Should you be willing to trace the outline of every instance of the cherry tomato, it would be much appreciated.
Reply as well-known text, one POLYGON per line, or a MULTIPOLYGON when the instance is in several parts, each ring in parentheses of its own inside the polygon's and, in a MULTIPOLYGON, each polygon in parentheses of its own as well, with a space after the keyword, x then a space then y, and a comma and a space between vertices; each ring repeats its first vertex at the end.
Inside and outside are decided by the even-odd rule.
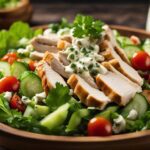
POLYGON ((19 111, 24 112, 26 107, 25 106, 23 102, 22 102, 20 97, 16 94, 14 94, 10 101, 10 108, 15 109, 17 109, 19 111))
POLYGON ((88 124, 88 135, 91 136, 107 136, 112 135, 112 126, 110 122, 111 121, 109 121, 106 119, 102 117, 96 117, 92 119, 91 119, 88 124))
POLYGON ((9 53, 7 54, 0 60, 5 61, 6 61, 10 64, 13 64, 18 58, 16 53, 9 53))
POLYGON ((14 77, 12 76, 7 76, 9 77, 5 77, 0 80, 0 93, 2 93, 8 91, 14 91, 12 92, 18 91, 19 87, 19 85, 20 85, 18 80, 14 77))
POLYGON ((31 60, 29 62, 29 68, 31 71, 35 71, 36 67, 36 62, 31 60))
POLYGON ((148 53, 141 51, 140 51, 136 53, 135 54, 131 60, 131 63, 134 68, 138 70, 146 71, 150 70, 150 55, 148 53))

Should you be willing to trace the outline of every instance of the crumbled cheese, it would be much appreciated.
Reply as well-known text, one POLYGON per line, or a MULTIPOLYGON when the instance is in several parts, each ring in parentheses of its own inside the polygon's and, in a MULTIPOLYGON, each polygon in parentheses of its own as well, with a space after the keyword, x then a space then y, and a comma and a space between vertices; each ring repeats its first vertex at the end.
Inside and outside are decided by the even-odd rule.
POLYGON ((18 49, 17 52, 19 54, 29 55, 32 50, 33 52, 33 46, 32 45, 28 45, 25 49, 23 48, 18 49))
POLYGON ((70 35, 70 29, 68 28, 62 28, 64 29, 60 29, 57 33, 58 36, 61 37, 65 35, 70 35))
POLYGON ((46 93, 44 92, 36 94, 33 98, 35 102, 35 103, 42 102, 44 101, 46 97, 46 93))
POLYGON ((128 119, 133 120, 137 119, 138 115, 138 112, 134 109, 132 109, 129 113, 129 115, 127 117, 128 119))
POLYGON ((31 103, 31 101, 28 97, 24 96, 22 96, 21 100, 24 104, 28 105, 27 104, 31 103))
POLYGON ((120 133, 124 131, 126 126, 126 122, 122 115, 120 115, 115 119, 113 119, 113 123, 114 122, 112 129, 113 127, 113 132, 116 134, 120 133))
POLYGON ((53 33, 52 30, 53 29, 46 29, 43 33, 44 36, 48 36, 53 33))
POLYGON ((12 97, 12 92, 5 92, 4 94, 4 98, 8 101, 10 101, 10 100, 12 97))

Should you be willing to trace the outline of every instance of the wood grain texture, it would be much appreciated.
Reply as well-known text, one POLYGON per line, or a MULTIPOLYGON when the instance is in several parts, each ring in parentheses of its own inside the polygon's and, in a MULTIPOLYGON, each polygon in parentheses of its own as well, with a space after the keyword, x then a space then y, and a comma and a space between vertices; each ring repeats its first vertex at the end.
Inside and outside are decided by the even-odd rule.
POLYGON ((141 28, 145 29, 145 24, 147 15, 148 7, 148 3, 145 2, 147 1, 135 2, 137 1, 132 2, 126 1, 128 2, 121 2, 123 3, 113 0, 115 1, 105 2, 100 2, 102 1, 97 2, 93 1, 89 3, 85 3, 85 0, 81 3, 77 2, 65 1, 64 3, 60 2, 55 3, 50 1, 45 1, 45 3, 40 3, 35 1, 33 2, 34 14, 33 19, 31 23, 32 25, 47 24, 51 22, 58 22, 63 17, 65 17, 71 21, 73 20, 76 14, 81 13, 94 16, 96 18, 100 19, 109 24, 125 25, 127 26, 141 28))

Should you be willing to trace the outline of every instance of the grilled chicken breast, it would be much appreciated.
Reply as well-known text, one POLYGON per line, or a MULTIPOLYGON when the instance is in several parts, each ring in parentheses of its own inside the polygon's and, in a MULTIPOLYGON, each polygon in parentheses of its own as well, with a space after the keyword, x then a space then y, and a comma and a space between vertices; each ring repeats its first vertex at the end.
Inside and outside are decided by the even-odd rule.
POLYGON ((75 95, 86 105, 88 106, 92 106, 97 107, 101 109, 105 109, 104 108, 110 101, 110 99, 106 96, 105 95, 105 94, 97 89, 96 89, 92 87, 82 78, 78 75, 74 74, 72 75, 71 75, 67 82, 73 90, 75 95))

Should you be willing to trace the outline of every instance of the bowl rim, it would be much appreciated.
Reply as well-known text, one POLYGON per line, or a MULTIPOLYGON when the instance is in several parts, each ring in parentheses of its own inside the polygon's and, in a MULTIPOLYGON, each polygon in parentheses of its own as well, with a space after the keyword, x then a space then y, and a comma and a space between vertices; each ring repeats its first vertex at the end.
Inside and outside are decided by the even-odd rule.
MULTIPOLYGON (((37 140, 50 142, 57 142, 78 143, 82 143, 91 142, 89 143, 97 142, 99 143, 121 141, 135 139, 137 139, 150 136, 150 130, 137 131, 137 132, 114 135, 106 137, 97 137, 79 136, 74 136, 76 137, 70 136, 62 136, 48 135, 35 133, 22 130, 11 127, 2 123, 0 123, 0 132, 6 134, 14 136, 21 138, 24 138, 30 140, 37 140)), ((115 25, 110 25, 112 29, 115 29, 128 32, 140 34, 150 38, 150 32, 148 32, 142 29, 133 28, 125 26, 115 25)), ((45 29, 49 26, 47 25, 42 25, 40 26, 36 26, 32 28, 35 29, 39 29, 37 28, 45 29)), ((3 134, 2 135, 3 137, 3 134)))
POLYGON ((19 5, 15 6, 17 7, 9 8, 2 8, 0 9, 0 13, 4 14, 5 12, 5 14, 13 12, 23 8, 27 6, 27 4, 28 6, 30 1, 28 0, 21 0, 19 5))

